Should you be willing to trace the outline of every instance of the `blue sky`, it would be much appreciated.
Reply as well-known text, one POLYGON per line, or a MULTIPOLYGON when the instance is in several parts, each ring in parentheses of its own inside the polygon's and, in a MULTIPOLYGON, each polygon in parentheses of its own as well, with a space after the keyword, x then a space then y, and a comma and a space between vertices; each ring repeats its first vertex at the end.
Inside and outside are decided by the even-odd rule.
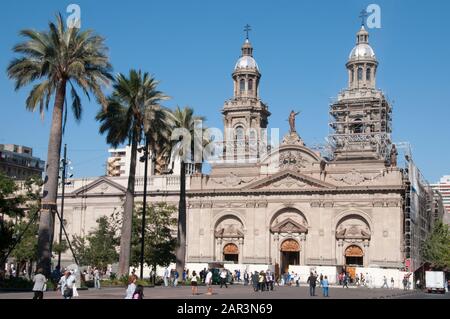
MULTIPOLYGON (((288 131, 287 115, 292 108, 301 110, 302 114, 297 120, 297 130, 307 144, 321 143, 328 134, 328 111, 330 99, 346 86, 347 76, 345 65, 349 53, 355 42, 355 34, 360 25, 359 12, 372 2, 380 5, 382 29, 370 29, 370 40, 379 60, 377 84, 393 102, 393 138, 395 142, 409 141, 412 146, 414 159, 429 182, 437 181, 440 176, 450 173, 450 49, 448 16, 450 12, 450 1, 379 1, 289 1, 237 0, 215 1, 210 0, 172 1, 47 1, 10 1, 3 3, 0 13, 1 40, 0 47, 0 143, 15 143, 33 147, 36 155, 46 159, 51 112, 47 113, 42 122, 38 113, 27 112, 24 107, 28 89, 15 92, 11 81, 6 76, 7 65, 14 56, 11 48, 20 41, 19 30, 26 28, 44 29, 58 11, 67 17, 66 6, 74 2, 81 7, 82 28, 92 28, 106 39, 115 73, 126 72, 131 68, 140 68, 153 74, 161 81, 160 88, 173 98, 165 104, 170 107, 190 105, 200 114, 206 116, 208 126, 222 128, 221 106, 232 94, 231 74, 244 38, 243 26, 248 23, 253 27, 249 37, 254 47, 254 54, 262 73, 261 96, 272 112, 269 122, 269 127, 279 127, 281 135, 288 131)), ((98 124, 94 118, 100 106, 83 99, 84 111, 82 122, 77 124, 70 115, 63 142, 68 144, 68 151, 76 177, 103 175, 108 146, 104 136, 98 134, 98 124)))

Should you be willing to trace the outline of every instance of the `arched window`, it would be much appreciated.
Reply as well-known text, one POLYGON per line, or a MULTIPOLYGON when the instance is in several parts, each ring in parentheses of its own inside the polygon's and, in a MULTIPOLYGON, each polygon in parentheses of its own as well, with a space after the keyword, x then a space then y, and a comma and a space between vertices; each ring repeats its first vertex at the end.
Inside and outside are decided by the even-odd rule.
POLYGON ((358 68, 358 75, 357 73, 358 80, 362 80, 363 78, 363 70, 362 68, 358 68))
POLYGON ((243 92, 245 91, 245 81, 246 80, 242 79, 240 81, 240 91, 243 92))
POLYGON ((354 134, 359 134, 363 133, 363 125, 361 119, 357 119, 354 122, 353 126, 352 124, 352 130, 354 134))
POLYGON ((354 70, 353 69, 350 71, 351 75, 351 82, 355 81, 354 80, 354 70))
POLYGON ((239 126, 235 128, 235 133, 236 141, 240 142, 244 141, 244 128, 241 126, 239 126))
POLYGON ((371 77, 371 69, 369 68, 367 68, 366 73, 366 80, 369 81, 370 81, 371 77))
POLYGON ((253 89, 253 81, 251 78, 248 82, 248 91, 252 91, 253 89))

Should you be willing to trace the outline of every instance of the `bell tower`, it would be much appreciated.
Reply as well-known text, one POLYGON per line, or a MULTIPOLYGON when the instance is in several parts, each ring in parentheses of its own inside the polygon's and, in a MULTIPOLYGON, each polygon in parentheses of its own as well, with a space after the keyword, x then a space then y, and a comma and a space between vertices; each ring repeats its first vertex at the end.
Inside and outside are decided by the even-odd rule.
POLYGON ((239 160, 247 162, 254 162, 259 160, 262 148, 267 147, 266 142, 266 130, 270 113, 267 105, 260 100, 259 91, 259 87, 261 75, 259 68, 253 56, 253 48, 248 37, 248 31, 250 31, 250 26, 246 25, 245 30, 247 35, 241 49, 241 55, 235 65, 232 77, 234 86, 233 97, 224 104, 222 111, 224 122, 224 153, 226 156, 226 160, 239 160))
POLYGON ((377 160, 384 161, 388 160, 391 144, 391 134, 392 108, 382 91, 376 89, 376 75, 378 63, 375 53, 369 43, 369 34, 363 24, 356 35, 356 45, 350 53, 346 66, 348 74, 348 87, 339 94, 336 100, 330 107, 330 141, 332 145, 335 160, 377 160))

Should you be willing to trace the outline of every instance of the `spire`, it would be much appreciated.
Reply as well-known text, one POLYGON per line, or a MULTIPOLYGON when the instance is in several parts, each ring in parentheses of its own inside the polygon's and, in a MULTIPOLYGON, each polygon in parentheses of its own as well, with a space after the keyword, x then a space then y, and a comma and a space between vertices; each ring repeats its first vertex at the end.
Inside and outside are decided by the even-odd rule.
POLYGON ((247 24, 244 28, 244 30, 246 33, 246 38, 242 47, 242 56, 252 56, 253 52, 253 48, 249 40, 249 31, 251 31, 251 29, 250 25, 247 24))
POLYGON ((366 30, 363 24, 360 29, 357 33, 357 44, 359 44, 363 43, 368 44, 369 42, 368 37, 369 39, 369 34, 366 30))

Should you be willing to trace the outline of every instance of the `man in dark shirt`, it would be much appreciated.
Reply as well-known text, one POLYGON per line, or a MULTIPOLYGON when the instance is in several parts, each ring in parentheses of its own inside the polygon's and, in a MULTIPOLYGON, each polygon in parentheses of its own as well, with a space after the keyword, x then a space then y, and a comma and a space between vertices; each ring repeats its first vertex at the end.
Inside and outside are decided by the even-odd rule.
POLYGON ((307 283, 309 283, 310 291, 310 296, 315 296, 315 290, 317 278, 311 271, 310 275, 307 280, 307 283))

